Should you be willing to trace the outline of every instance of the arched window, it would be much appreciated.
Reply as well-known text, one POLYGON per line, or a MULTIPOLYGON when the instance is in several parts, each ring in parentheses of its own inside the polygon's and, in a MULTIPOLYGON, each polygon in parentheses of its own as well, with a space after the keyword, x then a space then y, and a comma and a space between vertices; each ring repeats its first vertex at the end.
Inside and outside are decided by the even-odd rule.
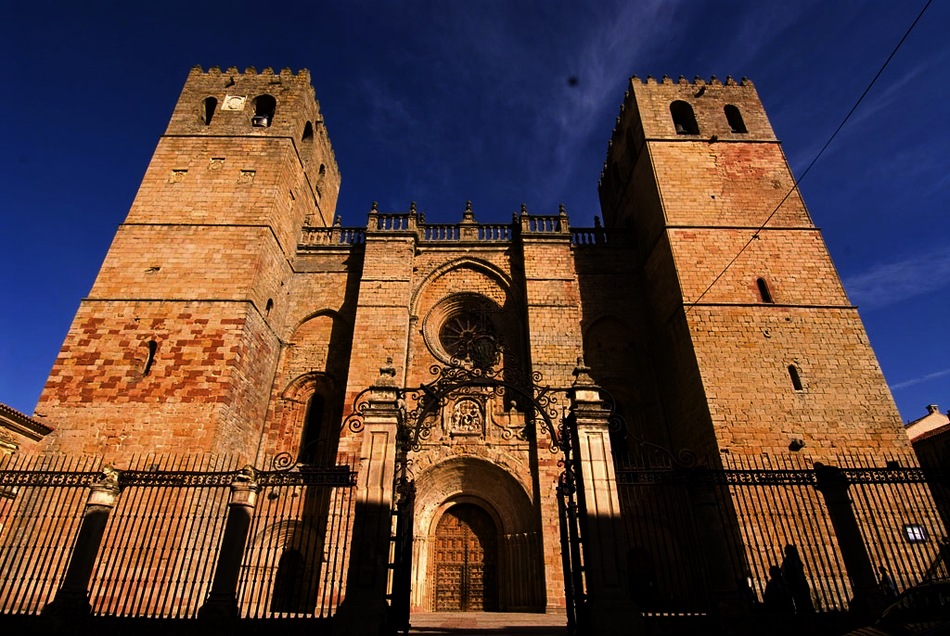
POLYGON ((311 122, 307 120, 302 136, 302 142, 312 142, 314 133, 313 130, 313 126, 311 122))
POLYGON ((803 384, 801 379, 799 370, 797 366, 793 364, 788 366, 788 373, 792 383, 794 390, 799 391, 803 391, 803 384))
POLYGON ((768 284, 764 278, 758 278, 756 282, 761 302, 772 304, 774 303, 774 299, 768 284))
POLYGON ((670 110, 674 125, 674 128, 677 134, 689 134, 694 135, 699 134, 699 129, 691 105, 684 101, 679 100, 671 103, 670 110))
POLYGON ((210 124, 214 115, 218 102, 218 100, 214 97, 209 96, 203 100, 203 122, 206 126, 210 124))
POLYGON ((321 436, 323 433, 326 410, 326 403, 324 397, 318 393, 314 393, 309 400, 305 418, 298 456, 298 462, 304 464, 313 464, 319 459, 323 444, 321 436))
POLYGON ((254 99, 254 110, 255 114, 252 118, 252 125, 255 127, 270 127, 273 121, 276 109, 276 101, 274 97, 265 94, 259 96, 254 99))
POLYGON ((287 613, 304 613, 308 611, 306 595, 304 593, 306 567, 302 553, 296 549, 286 549, 281 556, 276 573, 270 610, 274 612, 287 613))
POLYGON ((745 125, 741 114, 738 108, 732 105, 727 105, 723 107, 725 115, 733 133, 747 133, 747 129, 745 125))

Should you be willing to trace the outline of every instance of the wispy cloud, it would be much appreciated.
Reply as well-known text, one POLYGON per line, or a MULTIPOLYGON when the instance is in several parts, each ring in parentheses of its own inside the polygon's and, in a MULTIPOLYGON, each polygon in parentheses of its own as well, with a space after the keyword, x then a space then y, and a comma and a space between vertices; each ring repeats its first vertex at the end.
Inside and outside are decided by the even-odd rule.
MULTIPOLYGON (((554 168, 537 175, 538 180, 534 188, 542 192, 558 192, 568 183, 575 170, 575 163, 582 155, 582 148, 587 144, 595 126, 600 128, 602 120, 599 116, 605 109, 615 111, 619 109, 622 92, 618 94, 618 78, 627 78, 634 70, 633 61, 643 57, 644 53, 664 41, 669 23, 674 20, 676 3, 658 1, 634 3, 614 7, 613 11, 603 11, 585 35, 587 40, 578 46, 581 64, 577 74, 581 80, 576 90, 570 92, 567 99, 551 100, 554 107, 544 122, 555 126, 554 168), (644 24, 651 24, 651 29, 637 28, 644 24), (638 37, 632 38, 630 33, 637 33, 638 37)), ((598 130, 598 136, 603 137, 605 132, 598 130)))
POLYGON ((949 368, 907 380, 890 386, 891 390, 899 390, 936 379, 943 377, 950 376, 950 368, 949 368))
POLYGON ((950 252, 936 249, 910 258, 895 262, 879 264, 862 273, 845 279, 844 284, 854 302, 866 309, 880 308, 918 296, 936 291, 950 284, 950 252))

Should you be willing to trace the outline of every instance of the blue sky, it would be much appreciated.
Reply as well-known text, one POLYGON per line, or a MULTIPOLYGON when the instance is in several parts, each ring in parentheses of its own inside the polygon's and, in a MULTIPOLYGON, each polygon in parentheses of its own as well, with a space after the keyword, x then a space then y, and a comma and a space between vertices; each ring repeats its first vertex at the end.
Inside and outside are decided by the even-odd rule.
MULTIPOLYGON (((795 173, 799 176, 854 103, 926 1, 744 2, 712 1, 362 2, 272 3, 259 2, 30 2, 7 6, 0 30, 0 52, 6 64, 4 131, 0 156, 0 285, 6 305, 0 316, 0 401, 30 414, 81 298, 87 294, 118 225, 122 222, 191 65, 310 69, 343 176, 338 212, 346 225, 362 225, 373 200, 384 210, 406 209, 414 199, 430 221, 457 221, 469 198, 479 221, 508 221, 523 201, 535 213, 554 212, 564 202, 574 226, 589 226, 598 210, 596 183, 629 75, 747 76, 754 81, 795 173)), ((922 416, 929 402, 950 409, 950 237, 949 82, 950 3, 935 1, 849 123, 802 184, 806 204, 824 236, 852 301, 858 306, 904 420, 922 416)))

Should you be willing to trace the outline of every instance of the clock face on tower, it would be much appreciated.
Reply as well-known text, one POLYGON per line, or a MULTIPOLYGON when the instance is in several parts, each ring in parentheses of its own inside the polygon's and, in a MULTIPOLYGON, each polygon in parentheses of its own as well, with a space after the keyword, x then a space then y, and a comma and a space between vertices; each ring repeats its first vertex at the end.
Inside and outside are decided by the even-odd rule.
POLYGON ((239 111, 243 110, 246 100, 246 96, 226 95, 223 101, 221 108, 222 111, 239 111))

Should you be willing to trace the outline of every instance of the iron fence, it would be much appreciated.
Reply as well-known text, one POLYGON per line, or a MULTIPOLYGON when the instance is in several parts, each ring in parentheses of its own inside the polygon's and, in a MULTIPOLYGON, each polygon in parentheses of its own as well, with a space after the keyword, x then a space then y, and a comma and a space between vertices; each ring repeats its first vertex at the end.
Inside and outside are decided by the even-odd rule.
MULTIPOLYGON (((120 493, 108 518, 97 553, 89 588, 91 611, 94 616, 194 618, 208 596, 228 514, 230 486, 240 471, 236 456, 148 455, 132 458, 119 473, 120 493)), ((352 515, 352 489, 356 475, 347 465, 329 468, 295 467, 254 473, 259 491, 243 558, 237 596, 240 615, 245 618, 296 617, 326 617, 333 614, 341 599, 348 556, 346 539, 352 515)), ((83 518, 90 486, 102 475, 102 459, 45 455, 7 457, 0 462, 0 614, 38 615, 53 600, 67 569, 83 518)))
MULTIPOLYGON (((617 479, 627 536, 631 595, 646 613, 702 614, 715 610, 717 590, 733 588, 748 608, 762 607, 771 568, 791 561, 787 548, 798 554, 807 584, 806 597, 799 599, 799 611, 835 612, 847 610, 855 594, 842 547, 813 462, 798 455, 782 457, 723 455, 710 470, 699 462, 679 463, 666 458, 637 461, 617 468, 617 479), (708 546, 720 546, 729 564, 730 581, 722 581, 708 546), (703 515, 703 501, 714 502, 715 516, 703 515)), ((940 553, 947 536, 925 476, 912 455, 878 458, 849 455, 837 457, 834 461, 847 483, 847 498, 867 555, 877 577, 885 570, 901 590, 929 577, 948 575, 940 553)))

